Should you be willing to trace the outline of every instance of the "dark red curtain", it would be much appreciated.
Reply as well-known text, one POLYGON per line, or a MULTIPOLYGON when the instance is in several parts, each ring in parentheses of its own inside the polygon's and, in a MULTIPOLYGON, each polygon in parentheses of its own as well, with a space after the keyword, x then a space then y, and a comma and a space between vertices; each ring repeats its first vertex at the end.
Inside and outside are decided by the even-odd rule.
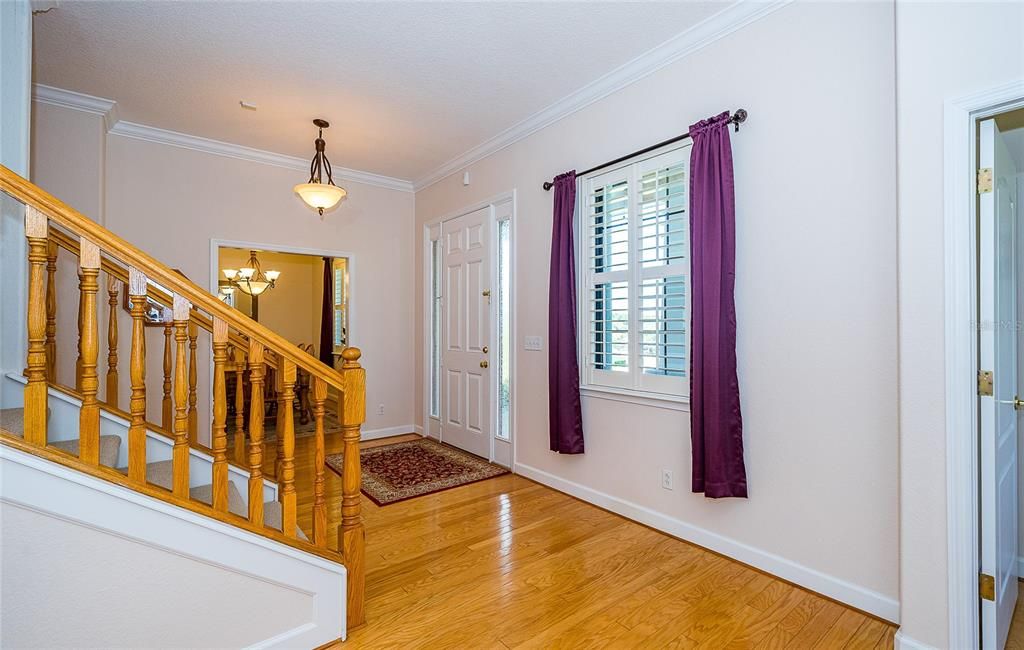
POLYGON ((691 382, 690 408, 692 448, 692 490, 711 498, 747 496, 742 434, 742 422, 736 360, 735 259, 735 207, 733 165, 728 125, 729 113, 725 112, 689 127, 693 143, 690 162, 690 202, 692 309, 690 378, 691 382))
POLYGON ((333 344, 333 320, 334 312, 333 289, 333 258, 324 257, 322 308, 318 353, 319 359, 330 367, 334 367, 333 344))
POLYGON ((568 454, 580 454, 584 452, 584 439, 581 410, 576 323, 576 289, 573 229, 576 189, 576 176, 574 170, 554 178, 554 200, 549 299, 549 422, 550 450, 568 454))

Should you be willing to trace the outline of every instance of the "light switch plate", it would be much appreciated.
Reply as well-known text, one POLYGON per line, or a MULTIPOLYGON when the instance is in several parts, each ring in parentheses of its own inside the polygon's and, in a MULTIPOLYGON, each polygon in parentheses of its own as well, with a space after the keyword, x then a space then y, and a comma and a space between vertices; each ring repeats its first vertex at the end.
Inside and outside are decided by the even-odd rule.
POLYGON ((524 349, 530 351, 539 351, 543 349, 543 338, 540 336, 524 336, 524 349))

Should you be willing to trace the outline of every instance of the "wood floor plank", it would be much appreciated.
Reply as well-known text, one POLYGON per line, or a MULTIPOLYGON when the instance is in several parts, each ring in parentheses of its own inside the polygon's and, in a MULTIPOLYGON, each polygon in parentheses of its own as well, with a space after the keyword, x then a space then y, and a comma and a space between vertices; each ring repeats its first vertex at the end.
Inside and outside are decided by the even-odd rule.
MULTIPOLYGON (((367 540, 367 623, 351 632, 349 640, 333 647, 348 650, 354 648, 573 648, 764 648, 891 648, 894 627, 743 565, 622 518, 512 474, 382 507, 364 499, 362 503, 367 540)), ((314 439, 296 439, 296 482, 299 525, 309 532, 312 523, 314 439)), ((340 515, 341 478, 329 470, 325 475, 330 544, 335 546, 340 515)), ((338 434, 325 435, 326 453, 337 453, 342 447, 338 434)), ((273 454, 265 454, 266 471, 273 472, 273 454)), ((363 445, 388 444, 387 439, 363 445)))

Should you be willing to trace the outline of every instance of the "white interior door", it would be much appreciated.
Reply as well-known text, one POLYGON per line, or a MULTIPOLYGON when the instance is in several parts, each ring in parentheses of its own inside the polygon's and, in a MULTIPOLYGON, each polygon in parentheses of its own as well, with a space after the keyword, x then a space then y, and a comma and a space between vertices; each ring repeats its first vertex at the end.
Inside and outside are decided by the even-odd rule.
POLYGON ((441 233, 443 252, 442 302, 441 415, 441 440, 482 457, 491 459, 491 378, 490 369, 491 301, 491 241, 490 236, 491 210, 489 206, 443 223, 441 233))
POLYGON ((981 122, 979 149, 979 168, 992 170, 992 191, 979 188, 979 358, 981 371, 992 372, 992 396, 980 390, 981 522, 981 573, 994 577, 994 600, 983 599, 981 606, 982 619, 981 646, 987 650, 1002 650, 1005 645, 1018 592, 1017 581, 1017 414, 1015 408, 1017 393, 1017 360, 1015 232, 1016 172, 1010 155, 993 119, 981 122))

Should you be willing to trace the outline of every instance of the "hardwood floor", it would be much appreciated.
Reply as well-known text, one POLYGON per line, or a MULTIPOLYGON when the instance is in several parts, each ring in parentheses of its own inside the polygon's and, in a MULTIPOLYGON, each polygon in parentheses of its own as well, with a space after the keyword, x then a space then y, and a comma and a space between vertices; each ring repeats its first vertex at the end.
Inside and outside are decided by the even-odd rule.
MULTIPOLYGON (((349 640, 332 648, 648 648, 893 648, 894 626, 715 554, 627 520, 520 477, 508 475, 379 508, 366 498, 362 502, 367 534, 367 624, 350 632, 349 640)), ((296 440, 296 477, 300 527, 311 528, 313 437, 296 440)), ((340 521, 341 478, 327 469, 328 513, 332 532, 340 521)), ((341 448, 339 435, 327 439, 328 454, 341 448)), ((366 445, 394 443, 395 438, 366 445)))
POLYGON ((1018 580, 1018 599, 1016 608, 1014 612, 1005 648, 1005 650, 1024 650, 1024 601, 1024 589, 1018 580))

